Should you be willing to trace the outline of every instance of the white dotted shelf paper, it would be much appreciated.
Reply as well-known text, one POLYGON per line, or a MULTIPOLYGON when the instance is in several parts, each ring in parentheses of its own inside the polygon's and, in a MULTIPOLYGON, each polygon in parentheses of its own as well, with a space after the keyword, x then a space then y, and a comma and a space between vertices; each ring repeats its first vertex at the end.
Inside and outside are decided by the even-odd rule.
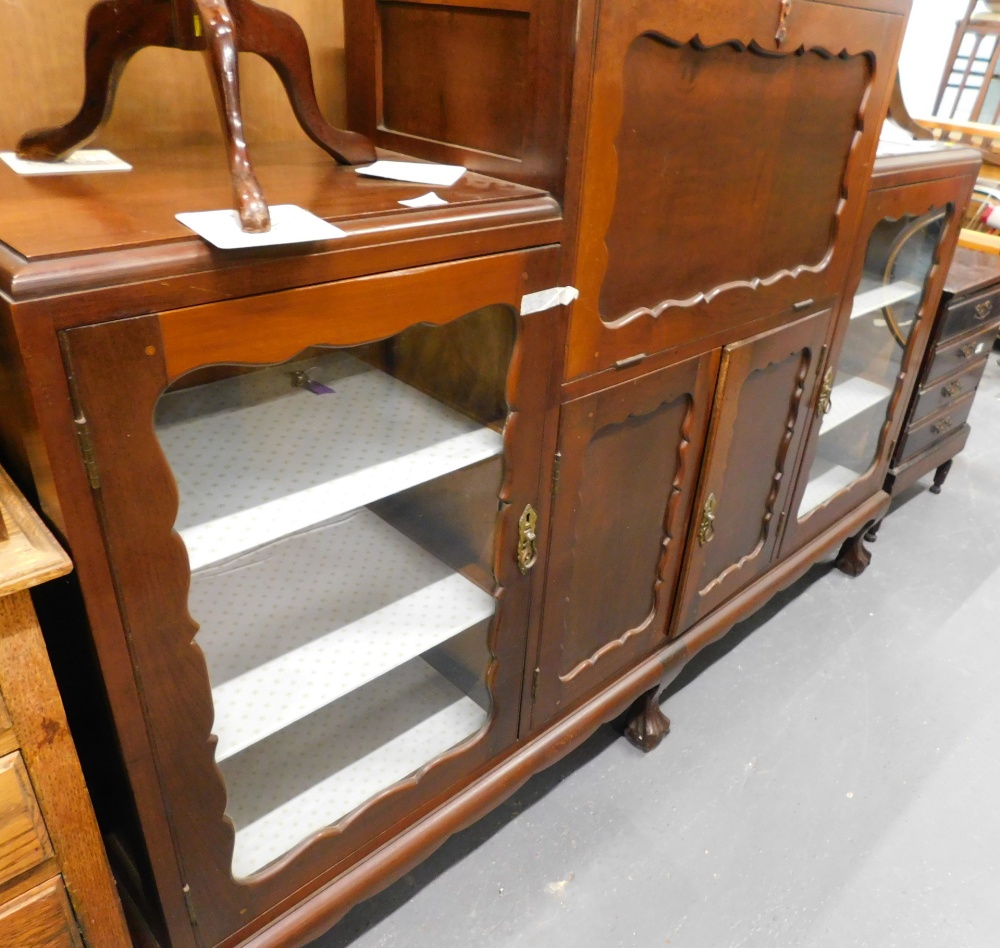
POLYGON ((387 375, 339 352, 297 365, 290 365, 163 396, 157 409, 157 433, 180 489, 180 507, 176 526, 186 544, 192 570, 198 570, 380 499, 502 453, 502 436, 387 375), (318 394, 291 385, 291 372, 308 368, 310 377, 334 389, 333 394, 318 394))
POLYGON ((202 626, 196 640, 206 654, 215 708, 216 759, 221 762, 493 615, 495 606, 493 597, 451 569, 366 509, 324 527, 277 543, 267 549, 195 575, 189 601, 190 612, 202 626))
POLYGON ((851 376, 845 379, 836 381, 831 396, 831 411, 824 415, 820 430, 822 435, 881 404, 887 405, 893 391, 885 386, 860 377, 851 376))
POLYGON ((220 764, 228 790, 227 813, 237 827, 232 871, 237 878, 249 876, 322 829, 338 821, 380 791, 406 778, 457 744, 479 732, 488 720, 487 712, 418 658, 249 750, 220 764))
POLYGON ((922 293, 922 287, 907 281, 897 281, 891 284, 880 286, 858 293, 855 297, 852 305, 851 320, 879 311, 884 307, 919 298, 922 293))

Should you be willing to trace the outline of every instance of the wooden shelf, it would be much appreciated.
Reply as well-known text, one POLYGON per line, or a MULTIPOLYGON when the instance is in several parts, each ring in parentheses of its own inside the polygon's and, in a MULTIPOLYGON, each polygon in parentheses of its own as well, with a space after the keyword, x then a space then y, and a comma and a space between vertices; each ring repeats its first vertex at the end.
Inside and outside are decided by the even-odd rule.
POLYGON ((379 371, 343 353, 329 353, 313 359, 165 395, 157 408, 157 433, 179 486, 180 506, 176 526, 187 547, 192 571, 199 570, 502 452, 502 436, 379 371), (303 371, 335 391, 321 396, 292 385, 292 372, 303 371))
POLYGON ((422 660, 415 659, 245 752, 221 764, 229 793, 227 813, 237 826, 233 873, 238 878, 253 874, 326 826, 332 825, 380 791, 407 777, 452 747, 477 733, 489 719, 486 711, 422 660))
POLYGON ((823 417, 820 432, 821 437, 841 425, 881 405, 887 405, 892 393, 890 388, 857 376, 851 376, 836 380, 832 393, 830 412, 823 417))
POLYGON ((886 306, 890 306, 904 301, 918 299, 924 290, 921 286, 905 281, 899 281, 886 285, 879 285, 860 292, 854 297, 851 314, 851 320, 877 312, 886 306))
POLYGON ((492 617, 496 605, 493 597, 422 549, 368 510, 363 509, 337 522, 278 542, 265 549, 194 575, 189 608, 201 627, 196 640, 205 653, 213 686, 217 761, 223 761, 458 634, 492 617))

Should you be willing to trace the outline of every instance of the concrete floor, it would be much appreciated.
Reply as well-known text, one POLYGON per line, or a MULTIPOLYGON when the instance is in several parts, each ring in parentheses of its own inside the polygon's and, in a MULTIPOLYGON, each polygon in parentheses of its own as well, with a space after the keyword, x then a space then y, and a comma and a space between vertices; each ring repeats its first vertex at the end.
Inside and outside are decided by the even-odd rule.
POLYGON ((857 580, 821 565, 690 665, 664 702, 674 730, 657 751, 645 757, 605 727, 569 758, 537 776, 489 817, 455 837, 401 882, 355 909, 313 948, 772 948, 998 948, 1000 935, 1000 369, 994 352, 971 419, 972 435, 940 497, 928 493, 929 478, 900 498, 875 543, 871 568, 857 580))

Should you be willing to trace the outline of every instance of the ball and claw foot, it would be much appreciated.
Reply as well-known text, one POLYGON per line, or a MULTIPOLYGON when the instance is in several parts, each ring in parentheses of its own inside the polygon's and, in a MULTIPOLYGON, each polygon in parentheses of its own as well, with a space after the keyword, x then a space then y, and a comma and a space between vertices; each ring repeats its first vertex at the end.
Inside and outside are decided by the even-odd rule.
POLYGON ((940 494, 944 483, 951 469, 953 461, 950 459, 937 468, 934 478, 933 484, 929 491, 934 494, 940 494))
POLYGON ((671 723, 660 708, 658 700, 660 685, 640 696, 632 705, 627 714, 628 723, 625 728, 624 735, 634 746, 647 753, 655 749, 669 732, 671 723))
POLYGON ((845 541, 838 555, 835 564, 838 569, 848 575, 854 577, 860 576, 869 566, 871 559, 871 555, 864 545, 864 540, 869 529, 866 525, 859 533, 845 541))

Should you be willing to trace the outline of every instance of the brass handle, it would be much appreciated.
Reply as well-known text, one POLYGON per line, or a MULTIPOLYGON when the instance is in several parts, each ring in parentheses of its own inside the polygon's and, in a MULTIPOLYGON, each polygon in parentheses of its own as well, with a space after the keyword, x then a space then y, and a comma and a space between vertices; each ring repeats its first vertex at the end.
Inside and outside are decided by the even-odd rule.
POLYGON ((972 343, 967 343, 959 349, 957 354, 960 358, 967 359, 975 354, 975 345, 972 343))
POLYGON ((517 561, 520 572, 525 575, 536 563, 538 557, 537 536, 537 528, 538 514, 529 503, 520 516, 518 525, 519 529, 519 537, 517 551, 517 561))
POLYGON ((963 391, 963 383, 959 380, 955 380, 942 388, 942 395, 946 398, 950 398, 963 391))
POLYGON ((993 300, 987 300, 979 303, 975 308, 975 318, 978 320, 982 320, 989 316, 993 308, 993 300))
POLYGON ((938 435, 943 433, 952 428, 953 424, 950 418, 944 418, 932 427, 931 430, 932 434, 938 435))
POLYGON ((832 408, 832 391, 834 386, 835 376, 834 368, 830 367, 827 371, 824 377, 817 401, 816 410, 817 414, 821 416, 828 414, 832 408))
POLYGON ((717 505, 717 499, 713 491, 708 497, 704 505, 702 512, 702 517, 698 532, 698 537, 699 545, 703 546, 712 541, 715 535, 715 524, 717 505))

